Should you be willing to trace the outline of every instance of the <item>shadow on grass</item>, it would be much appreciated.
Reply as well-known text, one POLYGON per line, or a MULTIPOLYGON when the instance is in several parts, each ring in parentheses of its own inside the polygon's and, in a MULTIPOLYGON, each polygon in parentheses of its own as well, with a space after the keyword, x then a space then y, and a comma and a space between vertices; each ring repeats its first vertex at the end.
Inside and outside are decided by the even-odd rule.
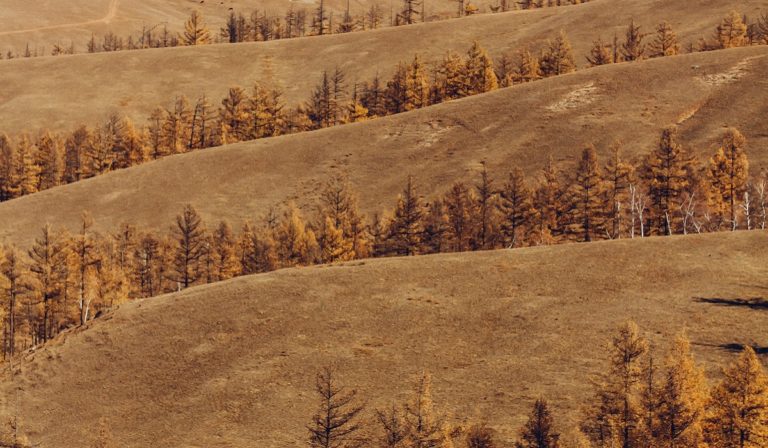
MULTIPOLYGON (((733 352, 740 352, 744 350, 745 346, 744 344, 736 343, 731 343, 727 344, 721 344, 719 347, 725 350, 733 352)), ((753 350, 759 355, 764 355, 768 354, 768 347, 763 347, 752 345, 753 350)))
POLYGON ((698 302, 718 305, 723 306, 744 307, 752 309, 764 310, 768 310, 768 300, 760 297, 750 298, 718 298, 698 297, 694 297, 694 300, 698 302))

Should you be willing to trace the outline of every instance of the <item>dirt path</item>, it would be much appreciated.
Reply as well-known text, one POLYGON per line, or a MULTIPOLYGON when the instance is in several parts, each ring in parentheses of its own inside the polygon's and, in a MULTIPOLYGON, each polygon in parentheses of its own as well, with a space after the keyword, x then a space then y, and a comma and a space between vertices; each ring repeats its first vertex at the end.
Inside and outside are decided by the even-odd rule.
POLYGON ((118 9, 119 0, 110 0, 110 4, 107 13, 103 18, 95 20, 73 23, 48 26, 20 30, 6 31, 0 32, 0 36, 30 33, 33 32, 67 28, 85 26, 99 24, 109 24, 116 16, 118 9))

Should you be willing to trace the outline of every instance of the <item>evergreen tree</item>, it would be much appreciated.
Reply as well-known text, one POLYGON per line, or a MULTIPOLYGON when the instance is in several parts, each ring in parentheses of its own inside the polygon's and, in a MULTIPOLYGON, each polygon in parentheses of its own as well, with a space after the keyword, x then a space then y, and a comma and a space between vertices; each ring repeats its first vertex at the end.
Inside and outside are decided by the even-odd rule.
POLYGON ((745 152, 746 140, 742 134, 735 128, 730 128, 725 133, 722 144, 709 162, 708 176, 711 187, 711 195, 710 202, 713 209, 726 221, 730 224, 731 229, 735 230, 738 226, 737 212, 741 199, 747 191, 749 176, 749 162, 745 152))
POLYGON ((171 279, 177 283, 184 290, 199 280, 199 264, 203 254, 205 238, 205 230, 201 218, 196 210, 189 204, 184 207, 183 212, 176 217, 175 225, 170 229, 176 242, 171 279))
POLYGON ((705 425, 706 437, 709 446, 727 448, 756 448, 765 446, 768 441, 768 377, 761 362, 751 347, 746 347, 737 361, 723 371, 723 379, 713 390, 707 407, 708 413, 705 425))
POLYGON ((502 220, 502 224, 501 228, 508 247, 516 247, 524 241, 531 216, 533 212, 532 199, 531 192, 527 185, 522 169, 516 167, 510 172, 508 181, 504 186, 500 193, 499 208, 502 220))
POLYGON ((650 52, 649 56, 652 58, 657 57, 673 56, 680 52, 680 46, 678 42, 677 37, 671 26, 668 22, 665 21, 656 26, 656 33, 654 39, 650 45, 650 52))
POLYGON ((560 435, 554 431, 554 420, 546 400, 539 398, 534 404, 533 409, 526 423, 520 430, 520 442, 517 443, 517 448, 557 448, 560 446, 559 441, 560 435))
POLYGON ((561 30, 556 38, 548 41, 540 59, 540 68, 542 76, 547 77, 560 75, 572 72, 576 70, 575 60, 573 55, 571 45, 566 35, 565 31, 561 30))
POLYGON ((179 37, 184 45, 202 45, 211 43, 210 32, 200 12, 195 9, 185 23, 185 29, 182 36, 179 37))
POLYGON ((625 35, 625 40, 621 47, 621 54, 624 61, 635 61, 644 59, 646 50, 646 46, 643 41, 646 35, 640 32, 640 26, 636 26, 634 20, 632 20, 627 29, 625 35))
POLYGON ((312 424, 308 427, 309 433, 309 447, 314 448, 351 448, 362 447, 364 442, 360 434, 361 427, 359 414, 363 411, 363 406, 357 403, 357 395, 355 390, 347 390, 337 383, 335 373, 332 369, 326 368, 317 376, 315 389, 319 400, 319 407, 312 419, 312 424))

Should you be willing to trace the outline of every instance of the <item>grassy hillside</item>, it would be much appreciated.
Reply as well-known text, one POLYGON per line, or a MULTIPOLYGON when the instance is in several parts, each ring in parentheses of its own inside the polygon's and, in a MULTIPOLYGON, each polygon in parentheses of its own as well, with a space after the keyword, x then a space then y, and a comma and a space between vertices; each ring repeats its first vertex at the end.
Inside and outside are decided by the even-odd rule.
MULTIPOLYGON (((246 44, 151 50, 105 54, 22 59, 0 62, 0 78, 4 81, 0 99, 0 123, 4 132, 35 131, 42 127, 68 129, 80 123, 95 124, 111 112, 126 113, 143 123, 153 108, 160 104, 167 105, 179 93, 195 98, 204 94, 217 102, 233 84, 249 87, 258 79, 283 87, 289 105, 305 100, 325 69, 338 65, 347 71, 349 83, 368 80, 378 72, 387 77, 398 61, 412 58, 417 52, 427 60, 437 59, 450 49, 464 52, 474 39, 490 50, 493 56, 553 37, 561 28, 568 32, 580 64, 585 64, 585 57, 594 39, 600 34, 608 40, 617 32, 621 37, 629 21, 634 18, 648 33, 661 20, 669 20, 683 44, 695 42, 702 36, 710 36, 721 17, 733 8, 754 17, 765 4, 757 0, 697 0, 696 5, 662 0, 596 0, 579 6, 481 15, 468 18, 378 30, 370 32, 246 44)), ((164 12, 148 8, 153 17, 163 17, 164 12)), ((188 2, 167 2, 172 5, 188 7, 188 2)), ((145 0, 136 4, 151 3, 145 0)))
POLYGON ((227 219, 237 227, 245 219, 264 215, 268 208, 293 199, 301 206, 316 203, 317 191, 334 170, 348 170, 352 183, 361 193, 361 207, 369 213, 392 206, 409 173, 416 175, 421 191, 427 195, 445 191, 454 180, 473 177, 484 159, 495 177, 501 182, 515 164, 534 176, 549 155, 562 162, 573 161, 586 144, 593 143, 603 152, 615 138, 625 142, 625 154, 631 158, 646 154, 656 143, 662 126, 680 122, 682 142, 704 158, 712 154, 725 125, 738 126, 748 139, 753 173, 768 165, 767 140, 763 117, 768 95, 763 74, 768 66, 768 47, 754 47, 607 66, 515 87, 386 118, 313 132, 245 143, 176 156, 0 204, 0 237, 27 245, 46 220, 59 226, 74 226, 84 208, 92 211, 99 227, 111 230, 123 222, 165 229, 185 203, 193 203, 207 220, 227 219))
MULTIPOLYGON (((313 411, 313 373, 326 363, 337 363, 346 385, 360 389, 372 407, 388 406, 391 399, 406 399, 412 378, 425 368, 433 373, 436 404, 456 417, 484 418, 500 432, 502 441, 511 439, 533 399, 542 394, 552 398, 560 422, 572 422, 589 393, 588 377, 602 369, 601 346, 624 319, 636 319, 657 349, 664 349, 673 334, 687 327, 697 361, 702 362, 711 376, 734 355, 727 349, 734 344, 768 345, 764 332, 768 316, 761 307, 739 306, 738 299, 766 298, 768 235, 762 232, 664 238, 397 259, 384 259, 273 272, 128 304, 82 329, 69 331, 48 345, 24 356, 16 372, 21 428, 38 447, 79 447, 91 443, 99 417, 108 417, 117 442, 123 447, 168 446, 293 447, 305 439, 305 426, 313 411)), ((0 387, 5 418, 10 414, 15 388, 6 380, 0 387)))

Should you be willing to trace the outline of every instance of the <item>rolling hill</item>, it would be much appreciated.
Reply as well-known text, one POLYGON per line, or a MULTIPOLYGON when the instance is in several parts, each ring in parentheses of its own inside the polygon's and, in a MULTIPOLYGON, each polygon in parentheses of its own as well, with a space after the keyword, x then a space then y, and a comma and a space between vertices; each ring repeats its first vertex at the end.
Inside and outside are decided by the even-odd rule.
MULTIPOLYGON (((178 94, 196 98, 204 94, 217 103, 231 86, 238 85, 249 88, 256 80, 281 87, 289 104, 305 101, 324 70, 338 66, 346 70, 348 83, 367 81, 377 73, 387 77, 399 61, 412 59, 415 53, 427 60, 436 60, 448 50, 464 52, 475 39, 496 57, 529 44, 540 44, 562 29, 568 33, 580 64, 585 64, 585 57, 594 39, 601 35, 608 40, 615 34, 622 36, 632 18, 647 32, 664 19, 671 23, 684 46, 710 36, 721 17, 734 8, 753 18, 766 4, 757 0, 698 0, 695 7, 687 3, 658 0, 596 0, 578 6, 478 15, 472 17, 357 33, 243 44, 147 50, 104 54, 49 57, 0 61, 0 80, 4 81, 0 94, 0 130, 13 134, 25 129, 34 133, 44 127, 52 129, 70 129, 81 123, 96 125, 112 112, 123 113, 143 123, 157 105, 168 106, 178 94)), ((152 15, 164 14, 162 8, 186 8, 190 3, 178 0, 171 2, 141 0, 135 7, 152 15)), ((73 12, 78 18, 92 16, 73 12)), ((104 0, 101 9, 108 7, 104 0)))
POLYGON ((673 335, 686 327, 697 359, 714 379, 720 366, 734 358, 731 349, 745 343, 765 348, 766 311, 768 234, 763 231, 580 244, 503 251, 361 261, 340 265, 284 270, 191 289, 178 293, 130 303, 82 328, 68 331, 47 345, 22 356, 12 380, 6 371, 0 390, 3 417, 11 417, 18 394, 20 429, 38 447, 78 447, 91 445, 100 417, 107 418, 118 446, 296 447, 307 438, 305 427, 314 411, 313 374, 322 366, 334 363, 347 386, 359 389, 371 409, 407 399, 413 378, 426 368, 434 375, 435 404, 457 420, 482 418, 499 431, 501 441, 512 441, 532 401, 542 394, 552 399, 562 430, 578 418, 582 402, 590 395, 589 377, 599 372, 603 363, 601 347, 624 319, 635 319, 658 350, 664 350, 673 335))
POLYGON ((683 143, 704 159, 713 153, 725 126, 736 126, 746 135, 753 174, 768 166, 768 140, 763 119, 768 101, 768 84, 763 74, 768 66, 768 47, 763 46, 671 57, 635 63, 604 66, 371 121, 311 132, 255 141, 179 155, 27 196, 0 204, 0 237, 26 246, 46 221, 65 227, 74 227, 83 208, 92 212, 98 226, 109 231, 124 222, 152 228, 166 228, 185 203, 192 203, 208 221, 227 219, 236 227, 244 220, 264 215, 270 207, 292 200, 302 207, 314 204, 318 190, 330 174, 340 169, 347 171, 354 186, 361 194, 361 207, 369 213, 391 207, 408 174, 415 174, 421 191, 425 196, 446 191, 452 181, 474 177, 483 159, 500 183, 513 166, 520 166, 533 177, 551 154, 559 162, 572 162, 586 144, 594 143, 602 153, 615 139, 625 142, 625 156, 636 159, 655 146, 662 126, 679 123, 683 143))

